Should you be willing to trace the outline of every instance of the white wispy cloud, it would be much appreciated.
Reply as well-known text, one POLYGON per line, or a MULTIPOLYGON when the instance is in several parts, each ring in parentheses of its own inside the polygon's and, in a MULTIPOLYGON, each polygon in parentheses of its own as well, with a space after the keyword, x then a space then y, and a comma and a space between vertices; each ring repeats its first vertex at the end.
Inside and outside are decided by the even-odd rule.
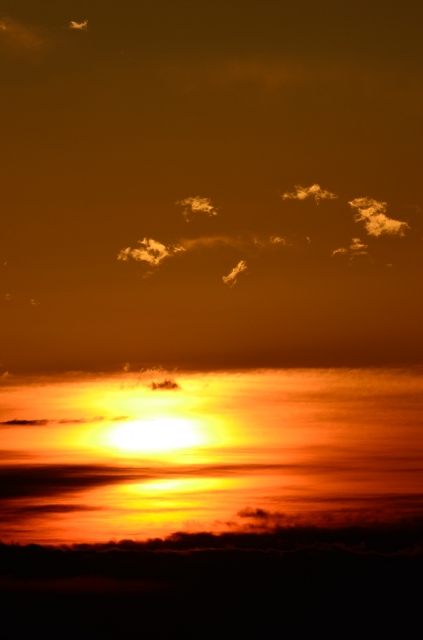
POLYGON ((303 200, 307 199, 311 197, 315 199, 316 203, 319 204, 320 200, 327 199, 336 199, 339 197, 337 195, 330 192, 321 188, 319 184, 314 184, 309 187, 303 187, 300 185, 295 186, 295 191, 290 193, 286 193, 282 195, 282 200, 292 199, 303 200))
POLYGON ((129 247, 120 251, 116 259, 126 261, 132 258, 137 261, 144 261, 153 266, 159 266, 164 259, 172 256, 180 252, 187 251, 182 245, 169 245, 167 246, 151 238, 144 238, 143 240, 139 240, 140 248, 136 248, 132 249, 129 247))
POLYGON ((239 274, 247 270, 247 265, 245 261, 241 260, 232 270, 229 274, 228 276, 223 276, 222 278, 224 283, 231 287, 235 285, 236 281, 237 278, 239 274))
POLYGON ((364 222, 366 230, 369 235, 378 236, 385 234, 404 236, 405 230, 410 228, 406 222, 399 221, 392 219, 385 215, 387 207, 387 203, 378 201, 367 197, 357 198, 349 202, 350 206, 357 211, 354 218, 358 222, 364 222))
POLYGON ((367 251, 368 245, 364 244, 359 238, 353 238, 348 248, 341 247, 337 249, 332 252, 331 257, 338 255, 343 255, 349 257, 350 264, 356 257, 369 255, 367 251))
POLYGON ((216 208, 212 204, 210 198, 203 198, 199 196, 189 197, 185 199, 176 202, 185 208, 182 213, 186 220, 189 221, 194 214, 198 213, 204 213, 210 216, 214 216, 218 215, 216 208))
MULTIPOLYGON (((230 246, 240 251, 244 251, 251 255, 256 255, 258 251, 279 247, 288 247, 296 244, 298 240, 274 235, 269 237, 247 236, 202 236, 195 238, 183 238, 179 240, 179 244, 183 246, 188 251, 206 249, 213 249, 220 246, 230 246)), ((309 242, 308 237, 305 241, 309 242)))
POLYGON ((179 241, 180 245, 184 247, 186 250, 211 249, 220 246, 231 246, 240 250, 244 249, 249 245, 251 245, 252 241, 237 237, 223 236, 202 236, 195 238, 184 238, 179 241))
POLYGON ((86 20, 82 22, 70 21, 69 26, 70 29, 81 30, 87 30, 88 26, 88 20, 86 20))

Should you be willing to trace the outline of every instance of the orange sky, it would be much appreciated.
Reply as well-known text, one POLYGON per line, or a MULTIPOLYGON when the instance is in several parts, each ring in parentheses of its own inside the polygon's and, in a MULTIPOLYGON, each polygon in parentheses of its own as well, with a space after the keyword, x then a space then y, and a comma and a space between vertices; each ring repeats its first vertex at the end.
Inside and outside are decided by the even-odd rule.
POLYGON ((77 542, 127 538, 139 539, 168 535, 175 531, 266 531, 278 525, 344 526, 350 524, 411 523, 421 514, 423 455, 421 432, 422 398, 422 374, 421 370, 332 370, 283 370, 206 374, 178 373, 174 389, 153 388, 164 381, 160 372, 125 373, 113 376, 71 376, 4 382, 0 393, 1 481, 0 503, 3 516, 0 537, 4 541, 77 542))
POLYGON ((422 86, 423 4, 414 0, 401 5, 370 0, 341 3, 332 1, 140 0, 3 0, 0 11, 1 152, 0 159, 0 444, 5 490, 0 499, 8 515, 0 537, 33 539, 36 524, 40 540, 158 535, 175 530, 266 528, 280 523, 358 521, 413 517, 421 508, 421 384, 423 304, 422 86))
POLYGON ((128 362, 142 366, 180 366, 204 369, 224 367, 378 365, 421 362, 423 310, 421 292, 422 244, 421 143, 421 27, 423 10, 420 2, 410 0, 405 7, 360 1, 343 5, 333 2, 264 2, 124 1, 119 3, 95 0, 33 3, 3 0, 0 18, 1 121, 2 125, 0 232, 0 360, 3 373, 120 369, 128 362))

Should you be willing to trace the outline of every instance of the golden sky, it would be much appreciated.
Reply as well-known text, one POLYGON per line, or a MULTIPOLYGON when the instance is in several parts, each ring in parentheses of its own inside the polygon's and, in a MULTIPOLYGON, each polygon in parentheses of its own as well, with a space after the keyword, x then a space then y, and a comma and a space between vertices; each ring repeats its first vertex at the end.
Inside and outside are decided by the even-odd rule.
POLYGON ((423 0, 0 0, 0 596, 4 637, 135 638, 256 638, 338 636, 347 621, 350 633, 412 637, 419 625, 423 508, 423 189, 423 0))
POLYGON ((195 369, 302 366, 353 366, 420 363, 422 358, 422 206, 421 179, 422 141, 421 28, 423 13, 421 2, 388 3, 381 12, 379 2, 270 2, 130 0, 38 1, 3 0, 0 18, 1 137, 0 206, 0 310, 1 374, 112 370, 145 366, 186 367, 195 369))
POLYGON ((297 369, 216 373, 179 373, 177 378, 166 378, 158 371, 91 376, 69 375, 4 381, 0 390, 0 503, 2 514, 0 539, 6 542, 64 543, 161 537, 177 532, 260 533, 287 526, 342 527, 348 525, 374 526, 378 524, 408 526, 421 518, 423 475, 422 418, 422 370, 382 369, 297 369))

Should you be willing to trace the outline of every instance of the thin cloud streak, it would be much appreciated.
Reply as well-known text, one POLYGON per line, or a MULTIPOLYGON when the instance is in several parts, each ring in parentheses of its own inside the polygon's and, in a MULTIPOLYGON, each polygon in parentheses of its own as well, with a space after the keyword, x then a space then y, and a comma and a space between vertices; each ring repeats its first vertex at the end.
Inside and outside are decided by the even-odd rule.
POLYGON ((12 53, 17 54, 32 54, 40 51, 45 47, 46 43, 45 39, 41 35, 39 29, 35 27, 26 25, 16 20, 4 16, 0 21, 0 44, 3 44, 6 49, 12 53))
POLYGON ((107 420, 113 422, 122 422, 128 420, 128 416, 121 416, 109 418, 106 418, 102 416, 96 416, 91 418, 59 419, 13 419, 0 422, 0 429, 5 428, 36 427, 42 427, 51 425, 94 424, 102 422, 107 420))
POLYGON ((222 278, 223 282, 229 286, 229 287, 233 287, 236 283, 238 275, 243 272, 247 271, 247 265, 245 261, 241 260, 232 270, 228 276, 223 276, 222 278))

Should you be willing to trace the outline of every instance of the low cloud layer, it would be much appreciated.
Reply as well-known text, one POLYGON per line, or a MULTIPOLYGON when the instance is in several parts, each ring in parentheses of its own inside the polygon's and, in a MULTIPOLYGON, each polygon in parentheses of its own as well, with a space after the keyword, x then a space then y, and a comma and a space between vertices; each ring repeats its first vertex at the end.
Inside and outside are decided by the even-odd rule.
POLYGON ((370 198, 365 197, 363 198, 357 198, 349 202, 350 206, 356 210, 355 218, 356 222, 363 222, 368 234, 377 237, 384 234, 404 236, 405 230, 410 228, 406 222, 399 221, 392 219, 385 215, 387 207, 387 203, 378 201, 370 198))
POLYGON ((198 196, 193 197, 189 197, 176 203, 185 207, 182 213, 186 220, 189 221, 195 214, 200 213, 204 213, 210 216, 214 216, 218 215, 214 205, 212 205, 210 198, 205 198, 198 196))
POLYGON ((231 287, 235 285, 239 274, 247 270, 247 266, 245 261, 241 260, 231 271, 228 276, 223 276, 222 278, 224 283, 231 287))
POLYGON ((320 200, 329 199, 337 199, 337 195, 330 192, 321 188, 318 184, 314 184, 309 187, 303 187, 300 185, 295 186, 295 191, 290 193, 286 193, 282 195, 282 200, 292 199, 301 200, 305 200, 309 198, 314 198, 317 204, 319 204, 320 200))
POLYGON ((142 240, 138 241, 141 246, 138 248, 131 249, 130 247, 121 250, 118 255, 118 260, 127 261, 132 258, 136 261, 143 261, 152 266, 159 266, 165 258, 171 257, 186 250, 182 245, 169 245, 167 246, 151 238, 145 238, 142 240))

